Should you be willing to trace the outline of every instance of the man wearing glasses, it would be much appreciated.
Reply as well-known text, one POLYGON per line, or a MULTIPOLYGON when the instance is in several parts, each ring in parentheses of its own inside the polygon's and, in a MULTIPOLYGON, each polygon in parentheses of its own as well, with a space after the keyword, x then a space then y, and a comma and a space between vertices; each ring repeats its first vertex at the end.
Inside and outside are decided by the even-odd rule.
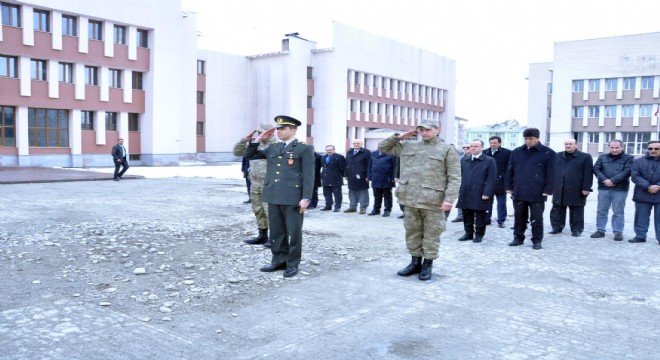
POLYGON ((639 243, 646 242, 646 237, 650 221, 651 210, 653 210, 654 216, 655 235, 660 245, 660 184, 660 168, 660 141, 655 140, 649 142, 647 147, 648 151, 644 156, 634 161, 631 172, 632 176, 632 180, 635 185, 633 196, 633 200, 635 203, 634 225, 635 237, 629 240, 630 243, 639 243))

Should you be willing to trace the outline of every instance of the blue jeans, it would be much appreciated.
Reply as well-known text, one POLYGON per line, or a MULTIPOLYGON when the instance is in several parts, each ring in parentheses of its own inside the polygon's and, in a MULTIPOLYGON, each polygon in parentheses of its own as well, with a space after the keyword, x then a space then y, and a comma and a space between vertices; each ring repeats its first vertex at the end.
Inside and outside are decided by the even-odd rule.
POLYGON ((646 203, 636 202, 635 207, 634 226, 635 238, 640 239, 646 239, 650 221, 651 210, 653 209, 654 215, 655 237, 660 243, 660 203, 652 204, 654 203, 646 203))
POLYGON ((619 233, 623 233, 624 227, 624 209, 628 191, 619 191, 600 189, 598 191, 598 199, 596 225, 598 231, 605 232, 608 218, 609 209, 611 206, 613 213, 611 220, 612 229, 615 234, 619 233))
POLYGON ((489 209, 487 213, 489 217, 487 221, 492 219, 493 213, 492 209, 493 207, 493 202, 497 199, 497 224, 501 224, 505 222, 507 215, 507 208, 506 204, 507 198, 507 193, 501 194, 494 194, 495 199, 491 200, 489 209))

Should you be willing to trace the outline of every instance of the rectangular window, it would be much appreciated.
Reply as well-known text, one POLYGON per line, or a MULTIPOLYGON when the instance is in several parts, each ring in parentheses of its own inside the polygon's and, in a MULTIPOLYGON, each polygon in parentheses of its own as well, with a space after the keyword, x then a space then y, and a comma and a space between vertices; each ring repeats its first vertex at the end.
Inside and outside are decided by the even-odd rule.
POLYGON ((584 90, 584 81, 582 80, 573 80, 572 85, 574 94, 576 92, 583 92, 584 90))
POLYGON ((632 118, 633 116, 634 109, 634 105, 623 105, 622 108, 622 117, 625 118, 632 118))
POLYGON ((313 97, 311 96, 307 96, 307 107, 308 109, 312 109, 313 99, 313 97))
POLYGON ((20 6, 18 5, 5 3, 1 3, 2 25, 8 26, 19 27, 21 26, 20 17, 20 6))
POLYGON ((548 83, 547 86, 547 95, 552 95, 552 83, 548 83))
POLYGON ((137 46, 140 47, 144 48, 148 48, 148 30, 141 29, 137 29, 137 46))
POLYGON ((605 132, 604 134, 604 138, 605 142, 604 143, 609 145, 609 144, 611 141, 616 139, 616 136, 615 138, 616 133, 614 132, 605 132))
POLYGON ((91 85, 98 86, 98 67, 90 66, 85 66, 85 84, 87 85, 91 85))
POLYGON ((0 77, 8 77, 17 78, 17 57, 8 56, 0 55, 0 77))
POLYGON ((643 104, 639 105, 639 117, 651 117, 653 114, 652 109, 653 105, 651 104, 643 104))
POLYGON ((197 91, 197 104, 204 104, 204 92, 202 91, 197 91))
POLYGON ((118 112, 106 112, 105 127, 106 131, 117 131, 118 116, 118 112))
POLYGON ((608 78, 610 79, 606 79, 606 91, 617 91, 618 83, 618 79, 614 78, 608 78))
POLYGON ((88 38, 91 40, 103 41, 102 30, 102 22, 93 20, 89 20, 88 25, 88 38))
POLYGON ((117 44, 121 44, 125 45, 126 43, 126 27, 124 26, 118 25, 114 25, 114 43, 117 44))
POLYGON ((583 118, 584 108, 583 106, 575 106, 577 107, 573 107, 573 118, 583 118))
POLYGON ((360 73, 356 71, 354 75, 354 81, 355 85, 359 85, 360 83, 360 73))
POLYGON ((143 90, 143 73, 141 72, 134 72, 136 71, 132 72, 132 89, 139 90, 143 90))
POLYGON ((197 136, 203 136, 204 134, 204 122, 197 122, 196 131, 197 136))
POLYGON ((31 59, 31 79, 36 80, 47 81, 47 61, 45 60, 31 59))
POLYGON ((109 69, 110 83, 110 87, 115 88, 122 88, 122 83, 121 79, 122 73, 121 75, 121 70, 115 69, 109 69))
POLYGON ((354 112, 356 111, 355 108, 355 101, 357 100, 351 99, 350 102, 350 112, 354 112))
POLYGON ((139 113, 129 113, 128 116, 128 130, 131 131, 135 132, 140 131, 139 117, 139 113))
POLYGON ((646 153, 647 142, 650 141, 651 132, 622 132, 622 141, 624 144, 624 148, 626 153, 632 155, 641 155, 646 153))
POLYGON ((60 82, 69 83, 73 83, 73 64, 69 63, 60 63, 58 64, 59 72, 59 80, 60 82))
POLYGON ((654 81, 654 77, 652 76, 645 76, 641 78, 641 89, 653 89, 654 81))
POLYGON ((198 60, 197 63, 197 74, 202 75, 206 74, 205 73, 205 61, 201 60, 198 60))
POLYGON ((589 132, 589 143, 594 144, 598 144, 599 140, 599 132, 589 132))
POLYGON ((617 106, 615 105, 606 105, 605 108, 605 113, 604 117, 607 118, 616 118, 616 112, 617 106))
POLYGON ((0 105, 0 146, 12 147, 16 146, 15 113, 15 108, 10 106, 4 106, 0 105))
POLYGON ((69 110, 44 109, 28 108, 28 131, 29 145, 33 147, 69 147, 69 123, 68 118, 69 114, 69 110))
POLYGON ((623 90, 635 90, 636 77, 628 77, 623 79, 623 90))
POLYGON ((598 118, 599 116, 600 110, 600 106, 589 106, 589 118, 598 118))
POLYGON ((81 111, 81 130, 94 130, 94 111, 81 111))
POLYGON ((313 68, 311 67, 307 67, 307 79, 311 80, 312 78, 313 80, 313 68))
POLYGON ((62 33, 63 35, 72 36, 77 36, 77 18, 74 16, 66 15, 62 15, 62 33))
POLYGON ((46 32, 50 32, 50 11, 40 10, 34 9, 33 12, 34 30, 39 31, 46 32))
POLYGON ((589 82, 589 92, 599 92, 600 90, 600 80, 598 79, 590 79, 589 82))

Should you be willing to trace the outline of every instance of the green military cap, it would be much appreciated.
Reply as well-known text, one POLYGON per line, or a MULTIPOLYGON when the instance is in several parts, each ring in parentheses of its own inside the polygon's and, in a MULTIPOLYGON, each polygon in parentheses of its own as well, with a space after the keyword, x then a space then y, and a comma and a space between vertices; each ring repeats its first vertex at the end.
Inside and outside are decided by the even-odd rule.
POLYGON ((287 126, 297 127, 301 126, 302 123, 298 120, 292 117, 284 115, 279 115, 274 118, 274 120, 276 123, 276 128, 279 128, 287 126))
POLYGON ((438 128, 439 128, 439 124, 437 120, 431 119, 426 118, 421 120, 417 127, 422 127, 426 129, 429 129, 433 127, 438 128))
POLYGON ((266 122, 262 122, 258 125, 257 130, 260 133, 262 133, 272 128, 273 127, 270 123, 266 122))

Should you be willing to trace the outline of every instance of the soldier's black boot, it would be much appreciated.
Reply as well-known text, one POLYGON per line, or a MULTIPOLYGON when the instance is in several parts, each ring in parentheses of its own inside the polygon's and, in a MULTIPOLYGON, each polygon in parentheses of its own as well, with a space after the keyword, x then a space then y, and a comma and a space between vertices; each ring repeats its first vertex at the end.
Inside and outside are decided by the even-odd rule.
POLYGON ((243 241, 247 244, 252 245, 265 244, 268 240, 268 229, 259 229, 259 234, 257 237, 247 240, 243 241))
POLYGON ((421 262, 422 258, 413 256, 411 262, 403 269, 396 273, 400 276, 409 276, 413 274, 418 273, 422 270, 422 267, 421 262))
POLYGON ((422 266, 421 271, 419 275, 419 279, 424 281, 429 280, 431 279, 432 275, 432 270, 433 260, 425 259, 424 259, 422 266))

